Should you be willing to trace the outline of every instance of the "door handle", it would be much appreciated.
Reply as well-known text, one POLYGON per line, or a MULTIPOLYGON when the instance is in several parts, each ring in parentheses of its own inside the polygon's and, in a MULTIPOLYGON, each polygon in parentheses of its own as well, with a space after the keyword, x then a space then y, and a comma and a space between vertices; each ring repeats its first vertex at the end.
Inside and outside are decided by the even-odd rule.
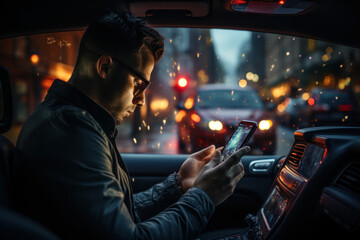
POLYGON ((266 173, 270 172, 275 161, 275 159, 263 159, 259 160, 255 160, 250 162, 249 167, 250 172, 255 173, 266 173))

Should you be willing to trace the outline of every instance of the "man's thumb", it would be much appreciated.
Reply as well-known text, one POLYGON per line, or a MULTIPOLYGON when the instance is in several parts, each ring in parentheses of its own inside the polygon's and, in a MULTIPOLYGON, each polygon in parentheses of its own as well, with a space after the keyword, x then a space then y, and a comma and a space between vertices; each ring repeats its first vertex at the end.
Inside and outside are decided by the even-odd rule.
POLYGON ((216 150, 215 154, 211 161, 206 165, 208 165, 212 168, 216 166, 220 163, 221 158, 221 154, 220 151, 216 150))

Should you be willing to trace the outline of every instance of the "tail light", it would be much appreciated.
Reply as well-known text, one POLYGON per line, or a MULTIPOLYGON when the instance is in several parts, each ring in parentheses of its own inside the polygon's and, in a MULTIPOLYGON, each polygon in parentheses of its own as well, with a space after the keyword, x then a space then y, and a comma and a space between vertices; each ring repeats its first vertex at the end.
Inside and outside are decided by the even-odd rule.
POLYGON ((190 117, 191 117, 192 121, 193 121, 197 123, 201 121, 201 117, 197 114, 196 113, 192 113, 190 117))
POLYGON ((348 111, 352 111, 353 110, 353 106, 350 104, 345 104, 343 105, 339 105, 338 108, 339 111, 344 111, 344 112, 348 111))
POLYGON ((308 104, 311 106, 312 106, 316 103, 315 102, 314 98, 309 98, 308 100, 308 104))

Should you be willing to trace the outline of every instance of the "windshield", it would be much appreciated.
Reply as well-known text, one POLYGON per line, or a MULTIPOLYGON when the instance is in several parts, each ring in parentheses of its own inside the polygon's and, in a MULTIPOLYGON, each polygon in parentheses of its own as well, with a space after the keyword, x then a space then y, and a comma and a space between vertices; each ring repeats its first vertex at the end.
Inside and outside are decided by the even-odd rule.
POLYGON ((243 108, 254 109, 263 108, 263 104, 262 104, 261 100, 255 92, 249 91, 220 90, 213 91, 199 91, 198 96, 197 94, 195 106, 197 108, 204 108, 202 109, 211 108, 238 109, 243 108))
MULTIPOLYGON (((117 146, 120 152, 143 153, 164 153, 168 154, 189 153, 214 143, 218 147, 224 145, 234 131, 237 124, 242 120, 256 121, 259 126, 249 143, 255 154, 287 154, 292 145, 294 131, 300 128, 319 126, 359 126, 360 84, 360 53, 359 49, 293 36, 234 30, 184 28, 155 28, 165 37, 165 53, 161 60, 156 64, 151 76, 151 83, 147 92, 145 105, 135 111, 133 115, 118 127, 117 146), (198 111, 205 107, 208 111, 198 111), (196 92, 207 87, 206 91, 196 92), (329 104, 338 104, 335 108, 329 104), (232 109, 225 112, 220 109, 232 109)), ((14 126, 6 136, 15 144, 21 128, 27 118, 44 98, 54 79, 68 80, 74 68, 78 50, 83 31, 74 31, 24 36, 0 40, 0 64, 8 68, 13 87, 14 99, 14 126)))
POLYGON ((328 90, 324 90, 320 92, 314 94, 314 98, 318 103, 322 103, 334 105, 347 104, 353 104, 353 102, 351 98, 351 93, 346 91, 328 90))

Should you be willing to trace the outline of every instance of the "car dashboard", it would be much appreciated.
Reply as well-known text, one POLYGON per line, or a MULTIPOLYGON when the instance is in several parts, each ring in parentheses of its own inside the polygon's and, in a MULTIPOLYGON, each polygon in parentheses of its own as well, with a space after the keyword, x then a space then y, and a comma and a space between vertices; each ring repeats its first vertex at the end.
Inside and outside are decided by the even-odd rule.
MULTIPOLYGON (((359 236, 360 214, 360 127, 316 127, 297 130, 294 134, 294 141, 288 155, 281 160, 282 156, 245 156, 242 160, 246 173, 244 177, 239 183, 232 196, 216 209, 212 220, 204 231, 197 239, 269 239, 274 240, 297 239, 331 239, 339 235, 344 239, 352 239, 359 236), (244 198, 249 195, 258 196, 251 198, 244 198)), ((142 191, 160 181, 170 173, 170 169, 178 169, 188 155, 174 155, 171 161, 165 161, 170 157, 166 155, 151 155, 121 154, 132 175, 132 180, 134 187, 134 192, 142 191)))
POLYGON ((360 221, 360 163, 359 159, 360 147, 360 128, 344 127, 323 127, 321 128, 310 128, 298 130, 294 133, 295 139, 293 146, 279 170, 268 197, 256 215, 246 221, 250 224, 246 235, 251 239, 299 239, 305 237, 311 237, 311 232, 320 236, 331 235, 334 228, 328 230, 324 221, 319 222, 319 219, 332 219, 334 224, 343 230, 335 232, 352 236, 358 232, 360 221))

